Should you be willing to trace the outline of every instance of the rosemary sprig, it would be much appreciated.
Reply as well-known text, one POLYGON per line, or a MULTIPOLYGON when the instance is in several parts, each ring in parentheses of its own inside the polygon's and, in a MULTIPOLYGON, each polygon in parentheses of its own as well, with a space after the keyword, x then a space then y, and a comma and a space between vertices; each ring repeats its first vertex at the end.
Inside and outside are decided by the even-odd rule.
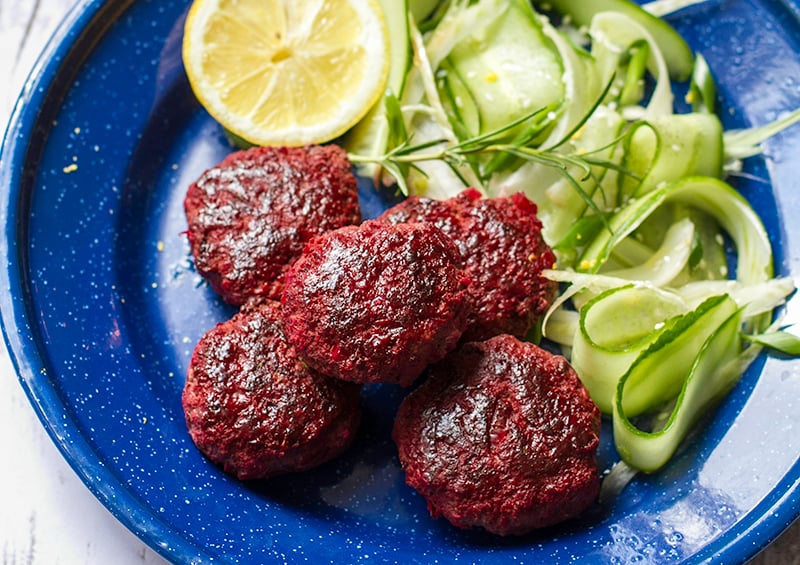
MULTIPOLYGON (((636 176, 615 162, 597 157, 599 153, 620 144, 632 129, 606 145, 581 154, 567 152, 567 144, 576 139, 600 105, 611 100, 611 92, 617 81, 617 73, 612 73, 604 87, 579 120, 546 147, 539 145, 542 136, 564 111, 565 100, 535 110, 491 131, 469 137, 463 123, 457 123, 458 117, 449 115, 439 96, 435 69, 440 67, 430 59, 423 35, 412 22, 411 45, 414 52, 417 90, 425 101, 413 102, 417 99, 410 95, 401 101, 389 91, 384 100, 389 132, 387 150, 381 157, 350 154, 351 162, 379 164, 379 171, 375 181, 380 181, 383 170, 395 179, 399 191, 406 196, 410 194, 408 179, 412 171, 428 179, 423 162, 438 161, 446 165, 464 187, 474 186, 485 191, 493 175, 510 168, 521 161, 535 163, 555 169, 579 196, 589 210, 607 227, 606 215, 597 202, 605 207, 610 205, 596 170, 615 170, 619 175, 639 180, 636 176), (409 131, 416 115, 424 114, 442 129, 435 139, 415 143, 409 131), (595 196, 599 188, 600 200, 595 196)), ((628 73, 628 81, 637 84, 648 54, 638 43, 635 49, 621 57, 621 67, 630 66, 631 61, 638 61, 628 73)))
POLYGON ((585 116, 556 143, 546 148, 528 145, 530 138, 524 131, 509 141, 504 140, 508 133, 523 124, 534 122, 536 129, 541 128, 537 119, 557 110, 549 107, 540 108, 522 116, 497 129, 455 142, 448 136, 413 144, 413 135, 407 132, 399 103, 392 95, 387 95, 386 101, 387 117, 390 127, 390 149, 381 156, 349 155, 351 163, 376 163, 394 178, 401 193, 407 196, 410 192, 406 181, 411 168, 427 176, 419 164, 431 161, 440 161, 448 165, 467 187, 469 183, 460 172, 460 168, 475 162, 471 158, 477 156, 490 156, 480 177, 487 179, 500 168, 501 160, 511 158, 537 163, 556 169, 576 191, 594 213, 600 215, 601 211, 590 193, 580 184, 592 179, 591 194, 601 184, 593 171, 594 167, 614 170, 621 174, 637 179, 635 175, 617 163, 594 157, 598 153, 620 142, 625 138, 624 134, 607 145, 582 154, 568 153, 559 150, 580 131, 612 86, 610 81, 597 102, 593 104, 585 116), (577 177, 571 172, 576 169, 580 173, 577 177))
POLYGON ((497 130, 460 141, 453 142, 452 138, 444 137, 412 144, 413 134, 408 134, 398 101, 393 95, 387 94, 385 99, 387 120, 389 124, 389 149, 384 155, 372 156, 348 154, 352 163, 374 163, 379 165, 394 177, 401 192, 405 195, 409 194, 406 178, 410 167, 414 167, 423 174, 417 163, 429 161, 441 161, 456 169, 465 164, 467 156, 484 152, 502 134, 541 113, 544 110, 537 110, 510 123, 497 130))

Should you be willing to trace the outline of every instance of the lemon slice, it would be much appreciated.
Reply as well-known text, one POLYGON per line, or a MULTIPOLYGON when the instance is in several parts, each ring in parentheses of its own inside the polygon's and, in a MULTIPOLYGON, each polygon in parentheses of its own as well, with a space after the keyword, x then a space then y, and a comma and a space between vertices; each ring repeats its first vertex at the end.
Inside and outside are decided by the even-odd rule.
POLYGON ((218 122, 232 133, 255 145, 302 145, 329 141, 344 133, 364 116, 382 94, 389 70, 389 48, 387 28, 381 7, 375 0, 194 0, 186 21, 182 50, 184 64, 191 87, 199 101, 218 122))

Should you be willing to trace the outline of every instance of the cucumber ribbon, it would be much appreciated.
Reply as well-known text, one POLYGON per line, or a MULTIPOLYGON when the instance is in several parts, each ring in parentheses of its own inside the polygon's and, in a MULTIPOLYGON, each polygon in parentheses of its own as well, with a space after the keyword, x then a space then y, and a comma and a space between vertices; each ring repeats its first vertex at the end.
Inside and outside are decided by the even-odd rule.
POLYGON ((674 320, 635 361, 619 381, 614 398, 613 415, 614 442, 621 458, 631 466, 646 472, 658 470, 670 459, 695 422, 705 414, 705 410, 726 394, 738 380, 742 369, 737 361, 741 350, 740 313, 735 302, 726 295, 709 298, 695 310, 674 320), (662 404, 677 396, 664 426, 649 432, 640 428, 630 419, 655 403, 662 404))
POLYGON ((716 93, 713 74, 706 63, 660 15, 689 5, 697 0, 658 0, 643 7, 629 0, 533 0, 533 6, 562 14, 561 27, 536 12, 528 0, 454 0, 442 4, 431 0, 381 0, 392 20, 393 71, 387 94, 373 112, 380 120, 370 121, 351 135, 349 153, 355 165, 380 164, 379 171, 395 177, 400 193, 447 199, 470 185, 493 197, 521 191, 537 204, 543 237, 556 253, 560 269, 546 272, 548 278, 568 284, 542 322, 544 335, 564 348, 599 409, 612 417, 617 450, 628 465, 647 472, 657 470, 672 455, 697 419, 737 381, 760 349, 770 347, 794 355, 800 354, 800 340, 769 326, 773 311, 795 290, 792 279, 773 278, 772 249, 765 229, 747 200, 720 178, 740 167, 740 160, 762 152, 762 142, 800 120, 800 108, 769 124, 740 131, 724 131, 715 110, 716 93), (690 113, 675 113, 671 81, 689 81, 690 113), (736 249, 735 279, 730 279, 726 240, 736 249))
MULTIPOLYGON (((600 410, 612 417, 615 444, 622 459, 630 466, 649 473, 658 469, 671 457, 695 422, 736 383, 765 340, 753 339, 748 348, 743 346, 743 334, 763 332, 769 322, 770 312, 795 290, 790 279, 774 278, 769 240, 761 221, 743 197, 725 182, 710 177, 692 177, 659 187, 628 204, 608 219, 610 229, 600 229, 586 246, 576 271, 547 271, 546 277, 571 284, 553 307, 557 308, 571 298, 579 316, 555 316, 558 335, 568 336, 572 363, 600 410), (643 265, 601 272, 616 248, 630 240, 629 236, 662 207, 676 204, 701 210, 726 230, 739 254, 735 280, 693 281, 674 287, 669 286, 689 264, 694 224, 686 217, 667 229, 662 245, 643 265), (645 426, 639 420, 649 418, 649 425, 645 426)), ((547 318, 544 332, 552 339, 547 318)))

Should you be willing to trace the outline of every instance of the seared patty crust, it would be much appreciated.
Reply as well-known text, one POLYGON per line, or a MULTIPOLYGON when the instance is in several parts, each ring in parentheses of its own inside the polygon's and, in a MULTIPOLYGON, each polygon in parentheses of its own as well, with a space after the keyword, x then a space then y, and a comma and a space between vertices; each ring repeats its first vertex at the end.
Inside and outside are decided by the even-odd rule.
POLYGON ((542 224, 538 218, 536 205, 520 192, 507 197, 485 198, 474 187, 446 200, 437 200, 416 196, 410 197, 391 208, 379 217, 380 221, 394 224, 410 222, 428 222, 442 229, 458 246, 470 284, 468 291, 471 308, 469 323, 461 341, 479 341, 504 332, 522 338, 550 306, 557 290, 556 283, 542 277, 541 272, 554 266, 556 257, 541 236, 542 224))
POLYGON ((439 360, 455 347, 466 325, 468 310, 466 298, 467 280, 461 268, 459 252, 451 240, 432 224, 391 225, 368 220, 358 227, 344 227, 313 239, 287 274, 282 301, 287 337, 308 364, 324 374, 359 383, 389 382, 406 386, 411 384, 429 364, 439 360))
POLYGON ((259 147, 232 153, 216 166, 206 171, 188 189, 184 203, 188 227, 187 235, 196 269, 225 301, 240 306, 253 297, 280 299, 284 272, 299 255, 308 240, 324 232, 362 221, 356 180, 345 151, 334 145, 300 147, 259 147))
POLYGON ((497 535, 520 535, 576 516, 594 502, 600 484, 596 455, 599 443, 600 413, 566 359, 509 335, 500 335, 483 342, 467 343, 431 368, 429 378, 402 401, 396 417, 393 433, 407 482, 425 498, 432 517, 442 516, 460 528, 480 527, 497 535))
POLYGON ((182 398, 188 429, 195 444, 207 457, 241 480, 260 479, 290 472, 307 470, 340 455, 355 438, 360 416, 360 386, 321 375, 299 360, 294 349, 285 339, 279 304, 273 300, 245 307, 230 320, 219 324, 202 336, 193 353, 182 398))

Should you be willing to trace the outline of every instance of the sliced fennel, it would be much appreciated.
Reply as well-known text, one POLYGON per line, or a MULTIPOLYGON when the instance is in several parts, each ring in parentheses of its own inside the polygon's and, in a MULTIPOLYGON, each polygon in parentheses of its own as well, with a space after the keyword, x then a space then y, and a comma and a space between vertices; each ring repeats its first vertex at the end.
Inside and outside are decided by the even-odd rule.
POLYGON ((782 304, 795 290, 794 280, 787 277, 781 277, 754 284, 745 284, 734 280, 694 281, 681 286, 660 287, 646 281, 634 280, 602 274, 590 274, 567 270, 545 270, 542 275, 551 280, 567 284, 566 288, 553 304, 543 320, 543 334, 552 341, 572 347, 580 323, 578 313, 562 308, 569 299, 580 312, 591 301, 596 301, 600 295, 626 287, 646 289, 655 297, 655 302, 680 302, 684 312, 693 309, 709 297, 725 294, 731 297, 741 309, 743 321, 769 313, 782 304), (557 331, 553 331, 553 324, 558 326, 557 331))
POLYGON ((660 248, 640 264, 626 268, 609 271, 607 274, 626 279, 647 281, 657 286, 666 286, 676 279, 686 267, 689 261, 695 236, 695 225, 690 219, 684 218, 669 228, 660 248))
POLYGON ((795 290, 792 279, 774 279, 770 243, 761 221, 743 197, 720 179, 743 159, 761 153, 763 141, 800 120, 800 109, 768 125, 738 132, 724 132, 715 111, 716 90, 712 73, 701 54, 694 56, 677 33, 655 15, 690 5, 694 0, 661 0, 642 7, 626 0, 532 2, 536 6, 549 4, 577 27, 555 27, 524 0, 453 0, 444 3, 410 0, 413 13, 425 13, 425 25, 409 19, 408 38, 414 57, 401 90, 386 98, 386 153, 378 158, 350 152, 354 163, 375 162, 395 177, 402 192, 435 198, 449 198, 471 185, 493 197, 523 191, 538 205, 545 241, 555 249, 560 267, 544 274, 565 287, 541 324, 544 336, 563 347, 596 402, 613 420, 616 446, 628 466, 646 471, 656 470, 669 458, 698 417, 736 382, 763 346, 800 355, 800 338, 768 327, 773 310, 795 290), (687 97, 692 113, 674 113, 672 81, 692 77, 687 97), (734 280, 729 280, 726 252, 732 245, 737 256, 734 280))
MULTIPOLYGON (((579 326, 571 346, 572 362, 601 411, 612 414, 615 443, 622 459, 630 466, 646 472, 655 471, 665 464, 695 422, 736 383, 755 354, 755 350, 742 352, 741 329, 746 309, 726 294, 713 295, 692 309, 680 292, 670 292, 653 287, 629 284, 606 291, 581 308, 579 326), (673 402, 669 418, 663 426, 657 423, 659 410, 673 402), (648 412, 650 423, 646 430, 631 419, 648 412)), ((800 351, 800 339, 783 332, 771 332, 746 338, 761 345, 772 345, 787 352, 800 351)), ((756 289, 749 287, 747 295, 752 298, 756 289)), ((772 303, 772 309, 784 298, 785 294, 772 303)), ((791 292, 792 287, 781 290, 791 292)))
POLYGON ((651 35, 649 30, 627 14, 616 12, 600 12, 592 19, 589 34, 592 39, 592 52, 599 65, 602 65, 601 76, 610 76, 617 71, 617 66, 629 56, 629 48, 643 43, 650 47, 646 52, 648 56, 646 66, 657 83, 645 109, 633 116, 649 118, 673 114, 673 97, 667 62, 663 52, 658 49, 655 38, 651 35))
POLYGON ((642 5, 642 8, 649 13, 655 16, 661 17, 672 13, 682 9, 696 4, 700 4, 709 1, 707 0, 655 0, 642 5))
POLYGON ((735 169, 732 163, 745 158, 760 154, 763 149, 761 143, 800 121, 800 107, 775 121, 763 126, 739 130, 730 130, 723 133, 725 162, 728 169, 735 169))
MULTIPOLYGON (((387 80, 387 96, 401 97, 411 64, 411 50, 409 38, 409 9, 408 0, 379 0, 388 24, 390 46, 390 68, 387 80)), ((345 137, 344 143, 348 151, 369 157, 377 157, 385 153, 389 146, 390 127, 386 115, 386 97, 380 99, 368 113, 345 137)), ((357 164, 359 174, 377 181, 381 168, 373 160, 357 164)), ((419 9, 424 11, 425 7, 418 0, 414 5, 420 5, 419 9)))
POLYGON ((590 118, 598 106, 598 101, 612 78, 611 76, 602 76, 597 60, 593 55, 574 43, 570 38, 545 21, 542 25, 542 30, 556 48, 561 59, 564 69, 564 102, 561 116, 542 147, 551 148, 560 144, 568 138, 568 134, 578 128, 590 118))
POLYGON ((693 56, 691 50, 683 38, 668 24, 659 18, 648 12, 634 2, 627 0, 598 0, 586 1, 564 0, 534 0, 534 4, 542 6, 551 6, 554 10, 571 18, 572 22, 579 26, 588 26, 593 23, 597 14, 605 12, 623 15, 635 21, 647 30, 648 34, 655 38, 660 50, 664 52, 669 65, 672 76, 677 80, 684 80, 688 78, 691 72, 693 64, 693 56))
POLYGON ((582 217, 589 208, 589 200, 601 209, 616 205, 618 180, 616 171, 607 165, 611 163, 619 163, 623 157, 622 147, 616 142, 620 138, 625 124, 620 115, 604 106, 599 106, 579 131, 560 147, 567 154, 576 154, 596 158, 596 162, 587 165, 589 174, 577 164, 566 166, 570 176, 565 176, 562 171, 547 163, 531 161, 526 162, 504 177, 498 178, 489 188, 489 193, 493 195, 516 191, 519 186, 531 200, 537 203, 540 218, 543 223, 543 235, 548 242, 560 242, 573 227, 576 219, 582 217), (536 178, 536 182, 528 181, 536 178))
MULTIPOLYGON (((764 331, 770 313, 795 291, 794 282, 787 278, 771 278, 770 256, 758 258, 770 246, 759 222, 745 210, 736 193, 729 192, 719 180, 696 179, 670 196, 691 201, 695 190, 712 188, 704 197, 716 201, 714 206, 703 203, 725 227, 739 226, 733 237, 740 249, 739 280, 694 280, 682 286, 669 286, 677 277, 649 277, 649 270, 641 267, 598 274, 554 270, 543 273, 550 279, 570 284, 545 318, 543 334, 552 340, 560 340, 570 348, 571 362, 600 409, 612 417, 615 443, 624 462, 647 473, 659 469, 669 458, 695 421, 738 380, 761 346, 770 346, 787 353, 800 352, 800 339, 783 331, 764 331), (665 425, 658 423, 657 413, 670 403, 674 404, 665 425), (569 298, 579 311, 566 314, 558 313, 569 298), (646 427, 631 418, 647 413, 651 423, 646 427), (754 344, 743 350, 741 343, 743 338, 754 344), (554 333, 548 328, 551 319, 557 322, 554 333)), ((667 230, 660 254, 672 248, 678 261, 684 262, 691 220, 685 217, 667 230)), ((653 213, 652 206, 643 206, 639 211, 645 214, 653 213)))
POLYGON ((696 305, 709 296, 721 294, 726 294, 736 301, 742 311, 742 319, 746 320, 770 313, 777 307, 783 304, 786 298, 794 292, 795 288, 794 281, 788 277, 780 277, 753 284, 743 284, 733 280, 715 280, 695 281, 674 289, 688 305, 696 305))
POLYGON ((800 356, 800 337, 788 331, 774 331, 761 334, 748 336, 744 336, 748 341, 780 352, 789 355, 796 356, 800 356))
POLYGON ((629 203, 609 220, 610 230, 601 231, 587 246, 578 265, 579 270, 597 273, 609 257, 613 249, 621 240, 629 235, 651 214, 660 206, 669 201, 681 202, 701 209, 716 219, 734 241, 738 255, 737 280, 747 284, 762 282, 772 277, 772 255, 769 239, 759 218, 744 198, 729 185, 717 179, 709 177, 689 177, 661 187, 629 203))

